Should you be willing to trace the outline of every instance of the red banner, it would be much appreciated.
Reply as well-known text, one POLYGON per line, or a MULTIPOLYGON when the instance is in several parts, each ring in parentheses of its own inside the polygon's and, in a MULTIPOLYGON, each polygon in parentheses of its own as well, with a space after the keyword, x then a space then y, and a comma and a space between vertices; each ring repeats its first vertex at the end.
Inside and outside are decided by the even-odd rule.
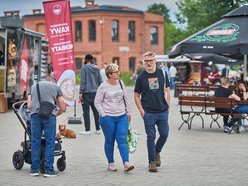
MULTIPOLYGON (((21 56, 18 67, 20 78, 20 88, 22 96, 25 90, 26 91, 28 87, 29 82, 30 70, 31 70, 28 64, 28 53, 27 40, 25 36, 23 43, 23 47, 21 56)), ((33 62, 31 63, 33 64, 33 62)), ((33 65, 31 66, 33 67, 33 65)))
POLYGON ((74 63, 73 40, 71 24, 71 20, 70 13, 71 13, 69 0, 57 0, 55 1, 51 1, 43 2, 47 33, 48 38, 52 63, 53 68, 55 77, 57 81, 57 83, 60 87, 64 98, 67 105, 73 105, 75 98, 75 80, 74 63))

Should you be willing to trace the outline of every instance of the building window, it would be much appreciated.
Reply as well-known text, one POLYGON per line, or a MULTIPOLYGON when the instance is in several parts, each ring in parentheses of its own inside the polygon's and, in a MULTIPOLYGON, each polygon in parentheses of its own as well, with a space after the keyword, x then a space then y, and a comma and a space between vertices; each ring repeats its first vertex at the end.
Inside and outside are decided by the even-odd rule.
POLYGON ((96 21, 94 20, 90 20, 89 23, 89 41, 96 41, 96 21))
POLYGON ((128 34, 129 41, 135 41, 135 22, 133 21, 129 21, 128 24, 128 33, 129 35, 128 34))
POLYGON ((158 44, 158 28, 156 27, 151 27, 150 30, 150 43, 153 44, 158 44))
POLYGON ((46 33, 46 28, 45 23, 40 23, 36 25, 36 31, 42 33, 46 33))
POLYGON ((112 41, 118 41, 119 39, 119 21, 115 20, 113 20, 112 23, 112 41))
POLYGON ((82 42, 82 22, 80 21, 76 21, 75 24, 75 42, 82 42))
POLYGON ((130 72, 134 72, 135 70, 135 57, 131 57, 130 59, 129 57, 129 70, 130 72))
POLYGON ((82 58, 77 58, 75 59, 76 63, 76 70, 80 70, 82 66, 82 58))
POLYGON ((119 67, 119 62, 120 58, 119 57, 115 57, 112 59, 112 63, 114 63, 118 65, 119 67))

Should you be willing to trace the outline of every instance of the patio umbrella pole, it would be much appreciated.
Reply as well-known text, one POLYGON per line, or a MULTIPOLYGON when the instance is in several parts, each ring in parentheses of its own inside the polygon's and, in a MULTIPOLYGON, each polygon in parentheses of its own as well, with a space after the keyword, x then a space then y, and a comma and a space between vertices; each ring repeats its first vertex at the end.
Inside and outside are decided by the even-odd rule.
POLYGON ((247 68, 247 54, 245 54, 244 57, 244 80, 246 80, 247 68))

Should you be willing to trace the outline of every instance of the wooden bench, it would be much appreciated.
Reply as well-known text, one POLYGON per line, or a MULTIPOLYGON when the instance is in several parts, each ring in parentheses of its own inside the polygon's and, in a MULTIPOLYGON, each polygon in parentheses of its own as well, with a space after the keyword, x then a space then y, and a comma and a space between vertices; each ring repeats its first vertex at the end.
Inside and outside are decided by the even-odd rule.
POLYGON ((231 122, 233 122, 232 126, 237 126, 237 131, 239 126, 234 124, 233 119, 240 119, 243 115, 239 113, 235 113, 233 109, 237 106, 237 102, 235 100, 228 98, 217 97, 211 96, 186 96, 182 95, 178 97, 178 104, 180 107, 180 112, 183 122, 178 129, 179 131, 183 125, 186 124, 188 125, 188 129, 191 129, 192 122, 195 117, 198 116, 201 118, 202 124, 202 128, 204 128, 204 120, 201 114, 210 115, 212 120, 210 124, 210 128, 212 128, 212 123, 216 123, 220 129, 220 126, 217 120, 222 116, 228 116, 232 117, 231 122), (225 108, 230 109, 230 113, 220 113, 215 111, 215 108, 225 108), (198 110, 195 109, 198 108, 198 110), (184 116, 187 115, 187 117, 184 116))
POLYGON ((188 125, 188 129, 191 129, 191 125, 193 120, 196 116, 199 116, 201 118, 202 124, 202 128, 204 128, 204 121, 202 116, 200 115, 204 113, 205 115, 205 107, 206 109, 205 102, 205 97, 201 96, 188 96, 180 95, 178 99, 178 104, 180 107, 180 112, 183 122, 180 126, 178 130, 180 130, 183 125, 186 124, 188 125), (187 108, 187 109, 185 108, 186 106, 187 108), (198 109, 195 108, 198 107, 198 109))
POLYGON ((180 96, 183 92, 186 95, 195 95, 196 93, 200 93, 204 95, 207 95, 209 91, 208 86, 206 85, 197 86, 193 85, 185 84, 178 84, 180 85, 176 85, 176 90, 180 96))
MULTIPOLYGON (((210 96, 210 93, 214 94, 214 91, 220 86, 218 85, 200 85, 184 84, 176 84, 176 91, 175 95, 179 95, 178 96, 184 93, 184 95, 203 95, 210 96)), ((237 85, 231 85, 228 87, 232 90, 235 90, 236 86, 237 85)))

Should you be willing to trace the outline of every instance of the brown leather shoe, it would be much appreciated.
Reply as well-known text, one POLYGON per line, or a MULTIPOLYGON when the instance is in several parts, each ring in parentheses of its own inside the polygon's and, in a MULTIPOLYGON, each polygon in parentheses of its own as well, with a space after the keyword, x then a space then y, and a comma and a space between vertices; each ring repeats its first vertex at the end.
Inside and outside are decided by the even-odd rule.
POLYGON ((149 172, 157 172, 157 168, 156 161, 151 161, 149 164, 149 172))
POLYGON ((161 162, 160 155, 159 153, 156 153, 156 166, 159 167, 161 166, 161 162))

